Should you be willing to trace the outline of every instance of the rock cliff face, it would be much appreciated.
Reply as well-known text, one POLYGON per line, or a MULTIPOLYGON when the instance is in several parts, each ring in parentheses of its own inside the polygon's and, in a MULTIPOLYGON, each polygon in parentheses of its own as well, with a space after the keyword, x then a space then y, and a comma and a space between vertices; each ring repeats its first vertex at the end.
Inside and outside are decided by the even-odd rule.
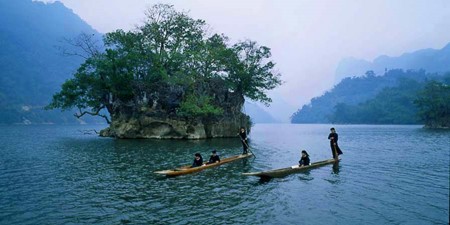
MULTIPOLYGON (((245 101, 244 97, 240 94, 235 92, 230 92, 225 86, 215 82, 210 82, 213 92, 213 104, 220 106, 223 110, 223 115, 196 117, 185 117, 181 116, 174 110, 165 108, 151 99, 146 101, 138 100, 132 104, 116 103, 115 109, 111 115, 112 120, 109 128, 104 129, 100 132, 100 136, 120 138, 144 138, 167 139, 198 139, 228 137, 236 137, 240 127, 245 127, 250 133, 251 121, 249 116, 241 112, 242 107, 245 101), (141 102, 141 104, 136 104, 136 102, 141 102)), ((171 102, 176 102, 173 104, 179 104, 181 96, 175 96, 171 102)))
POLYGON ((241 114, 232 118, 222 117, 223 118, 205 119, 201 120, 197 119, 190 120, 186 119, 162 118, 151 117, 144 115, 138 117, 126 118, 122 118, 115 120, 111 123, 110 127, 105 129, 100 132, 100 136, 122 138, 146 138, 169 139, 198 139, 222 137, 236 137, 240 126, 250 127, 248 115, 241 114))

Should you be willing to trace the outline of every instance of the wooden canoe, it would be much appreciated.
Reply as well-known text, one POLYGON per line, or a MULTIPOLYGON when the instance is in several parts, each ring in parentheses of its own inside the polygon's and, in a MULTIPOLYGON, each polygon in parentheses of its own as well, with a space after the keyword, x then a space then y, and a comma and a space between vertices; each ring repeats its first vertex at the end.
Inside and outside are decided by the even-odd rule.
POLYGON ((251 176, 257 176, 261 178, 279 178, 284 177, 290 174, 303 171, 314 168, 334 163, 338 163, 339 162, 334 159, 329 159, 327 160, 315 162, 308 166, 304 166, 300 167, 297 165, 285 168, 266 171, 256 172, 242 173, 242 175, 251 176))
POLYGON ((253 156, 252 152, 247 154, 236 155, 228 158, 221 159, 221 161, 217 163, 207 164, 202 166, 191 168, 191 165, 188 165, 173 169, 167 170, 156 171, 153 173, 169 176, 176 176, 188 174, 201 171, 202 170, 222 165, 223 164, 227 163, 241 159, 246 158, 253 156))

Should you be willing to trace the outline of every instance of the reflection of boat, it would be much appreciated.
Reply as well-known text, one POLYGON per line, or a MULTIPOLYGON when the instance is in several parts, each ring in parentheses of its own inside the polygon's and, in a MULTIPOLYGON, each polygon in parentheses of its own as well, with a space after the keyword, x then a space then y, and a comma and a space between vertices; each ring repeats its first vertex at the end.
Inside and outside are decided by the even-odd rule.
POLYGON ((334 163, 338 163, 339 162, 334 159, 329 159, 323 161, 315 162, 308 166, 302 166, 300 167, 297 165, 285 168, 266 171, 256 172, 242 173, 242 175, 251 176, 257 176, 263 178, 280 178, 288 175, 294 173, 299 172, 318 167, 334 163))
POLYGON ((213 163, 204 165, 202 166, 191 168, 191 166, 189 165, 169 170, 166 170, 156 171, 153 173, 169 176, 176 176, 188 174, 196 172, 213 167, 214 167, 227 163, 237 160, 250 157, 254 154, 250 153, 246 154, 238 155, 227 158, 221 159, 221 161, 217 163, 213 163))

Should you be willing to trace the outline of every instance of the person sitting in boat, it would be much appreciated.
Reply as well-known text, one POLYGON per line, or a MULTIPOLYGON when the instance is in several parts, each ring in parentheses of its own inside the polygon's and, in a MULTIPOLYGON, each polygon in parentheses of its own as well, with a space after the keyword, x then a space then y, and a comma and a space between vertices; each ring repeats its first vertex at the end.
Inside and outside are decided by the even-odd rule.
POLYGON ((216 150, 213 150, 209 160, 206 164, 210 164, 218 162, 220 162, 220 158, 217 154, 216 150))
POLYGON ((203 159, 200 153, 195 153, 195 157, 192 165, 191 168, 198 167, 203 165, 203 159))
POLYGON ((301 154, 302 152, 302 154, 301 158, 299 162, 299 166, 306 166, 310 165, 310 163, 309 154, 304 150, 302 150, 301 154))

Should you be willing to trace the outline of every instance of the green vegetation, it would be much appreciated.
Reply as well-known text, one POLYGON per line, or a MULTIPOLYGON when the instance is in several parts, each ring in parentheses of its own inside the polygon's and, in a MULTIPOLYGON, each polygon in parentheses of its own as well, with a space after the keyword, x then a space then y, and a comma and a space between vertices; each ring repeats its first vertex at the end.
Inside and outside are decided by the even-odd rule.
POLYGON ((174 11, 173 6, 158 4, 148 10, 145 23, 136 30, 127 32, 120 30, 106 34, 104 40, 106 50, 100 52, 94 51, 75 73, 74 77, 64 83, 60 92, 55 94, 49 108, 69 109, 74 107, 79 109, 78 118, 86 114, 108 117, 102 114, 103 109, 110 113, 113 120, 115 116, 136 114, 142 111, 162 114, 174 117, 198 117, 240 113, 244 95, 250 99, 268 104, 272 101, 265 92, 281 84, 280 75, 273 72, 275 64, 269 60, 271 56, 270 49, 249 40, 230 45, 226 36, 217 34, 210 34, 204 21, 190 18, 186 13, 174 11))
POLYGON ((429 74, 422 70, 416 71, 390 70, 383 76, 377 76, 370 71, 363 77, 347 78, 337 85, 331 91, 324 94, 323 96, 312 99, 311 104, 305 106, 293 115, 292 120, 293 123, 324 123, 359 124, 419 124, 423 122, 431 127, 435 127, 436 125, 443 126, 448 123, 450 102, 447 83, 450 78, 450 74, 445 75, 429 74))
POLYGON ((178 114, 188 116, 205 116, 212 115, 217 116, 222 114, 223 113, 223 109, 219 107, 215 107, 211 104, 212 100, 212 98, 208 96, 204 96, 187 95, 183 101, 180 105, 178 114))
POLYGON ((418 92, 423 86, 423 84, 411 79, 406 78, 402 78, 398 80, 399 86, 385 88, 372 99, 356 105, 349 105, 344 103, 340 103, 335 106, 335 111, 332 117, 332 123, 375 124, 414 124, 418 123, 417 109, 414 102, 418 92))
POLYGON ((419 115, 421 119, 425 124, 426 127, 437 128, 443 127, 450 128, 450 72, 443 81, 445 82, 432 81, 428 82, 425 87, 420 93, 418 97, 415 102, 419 109, 419 115))

